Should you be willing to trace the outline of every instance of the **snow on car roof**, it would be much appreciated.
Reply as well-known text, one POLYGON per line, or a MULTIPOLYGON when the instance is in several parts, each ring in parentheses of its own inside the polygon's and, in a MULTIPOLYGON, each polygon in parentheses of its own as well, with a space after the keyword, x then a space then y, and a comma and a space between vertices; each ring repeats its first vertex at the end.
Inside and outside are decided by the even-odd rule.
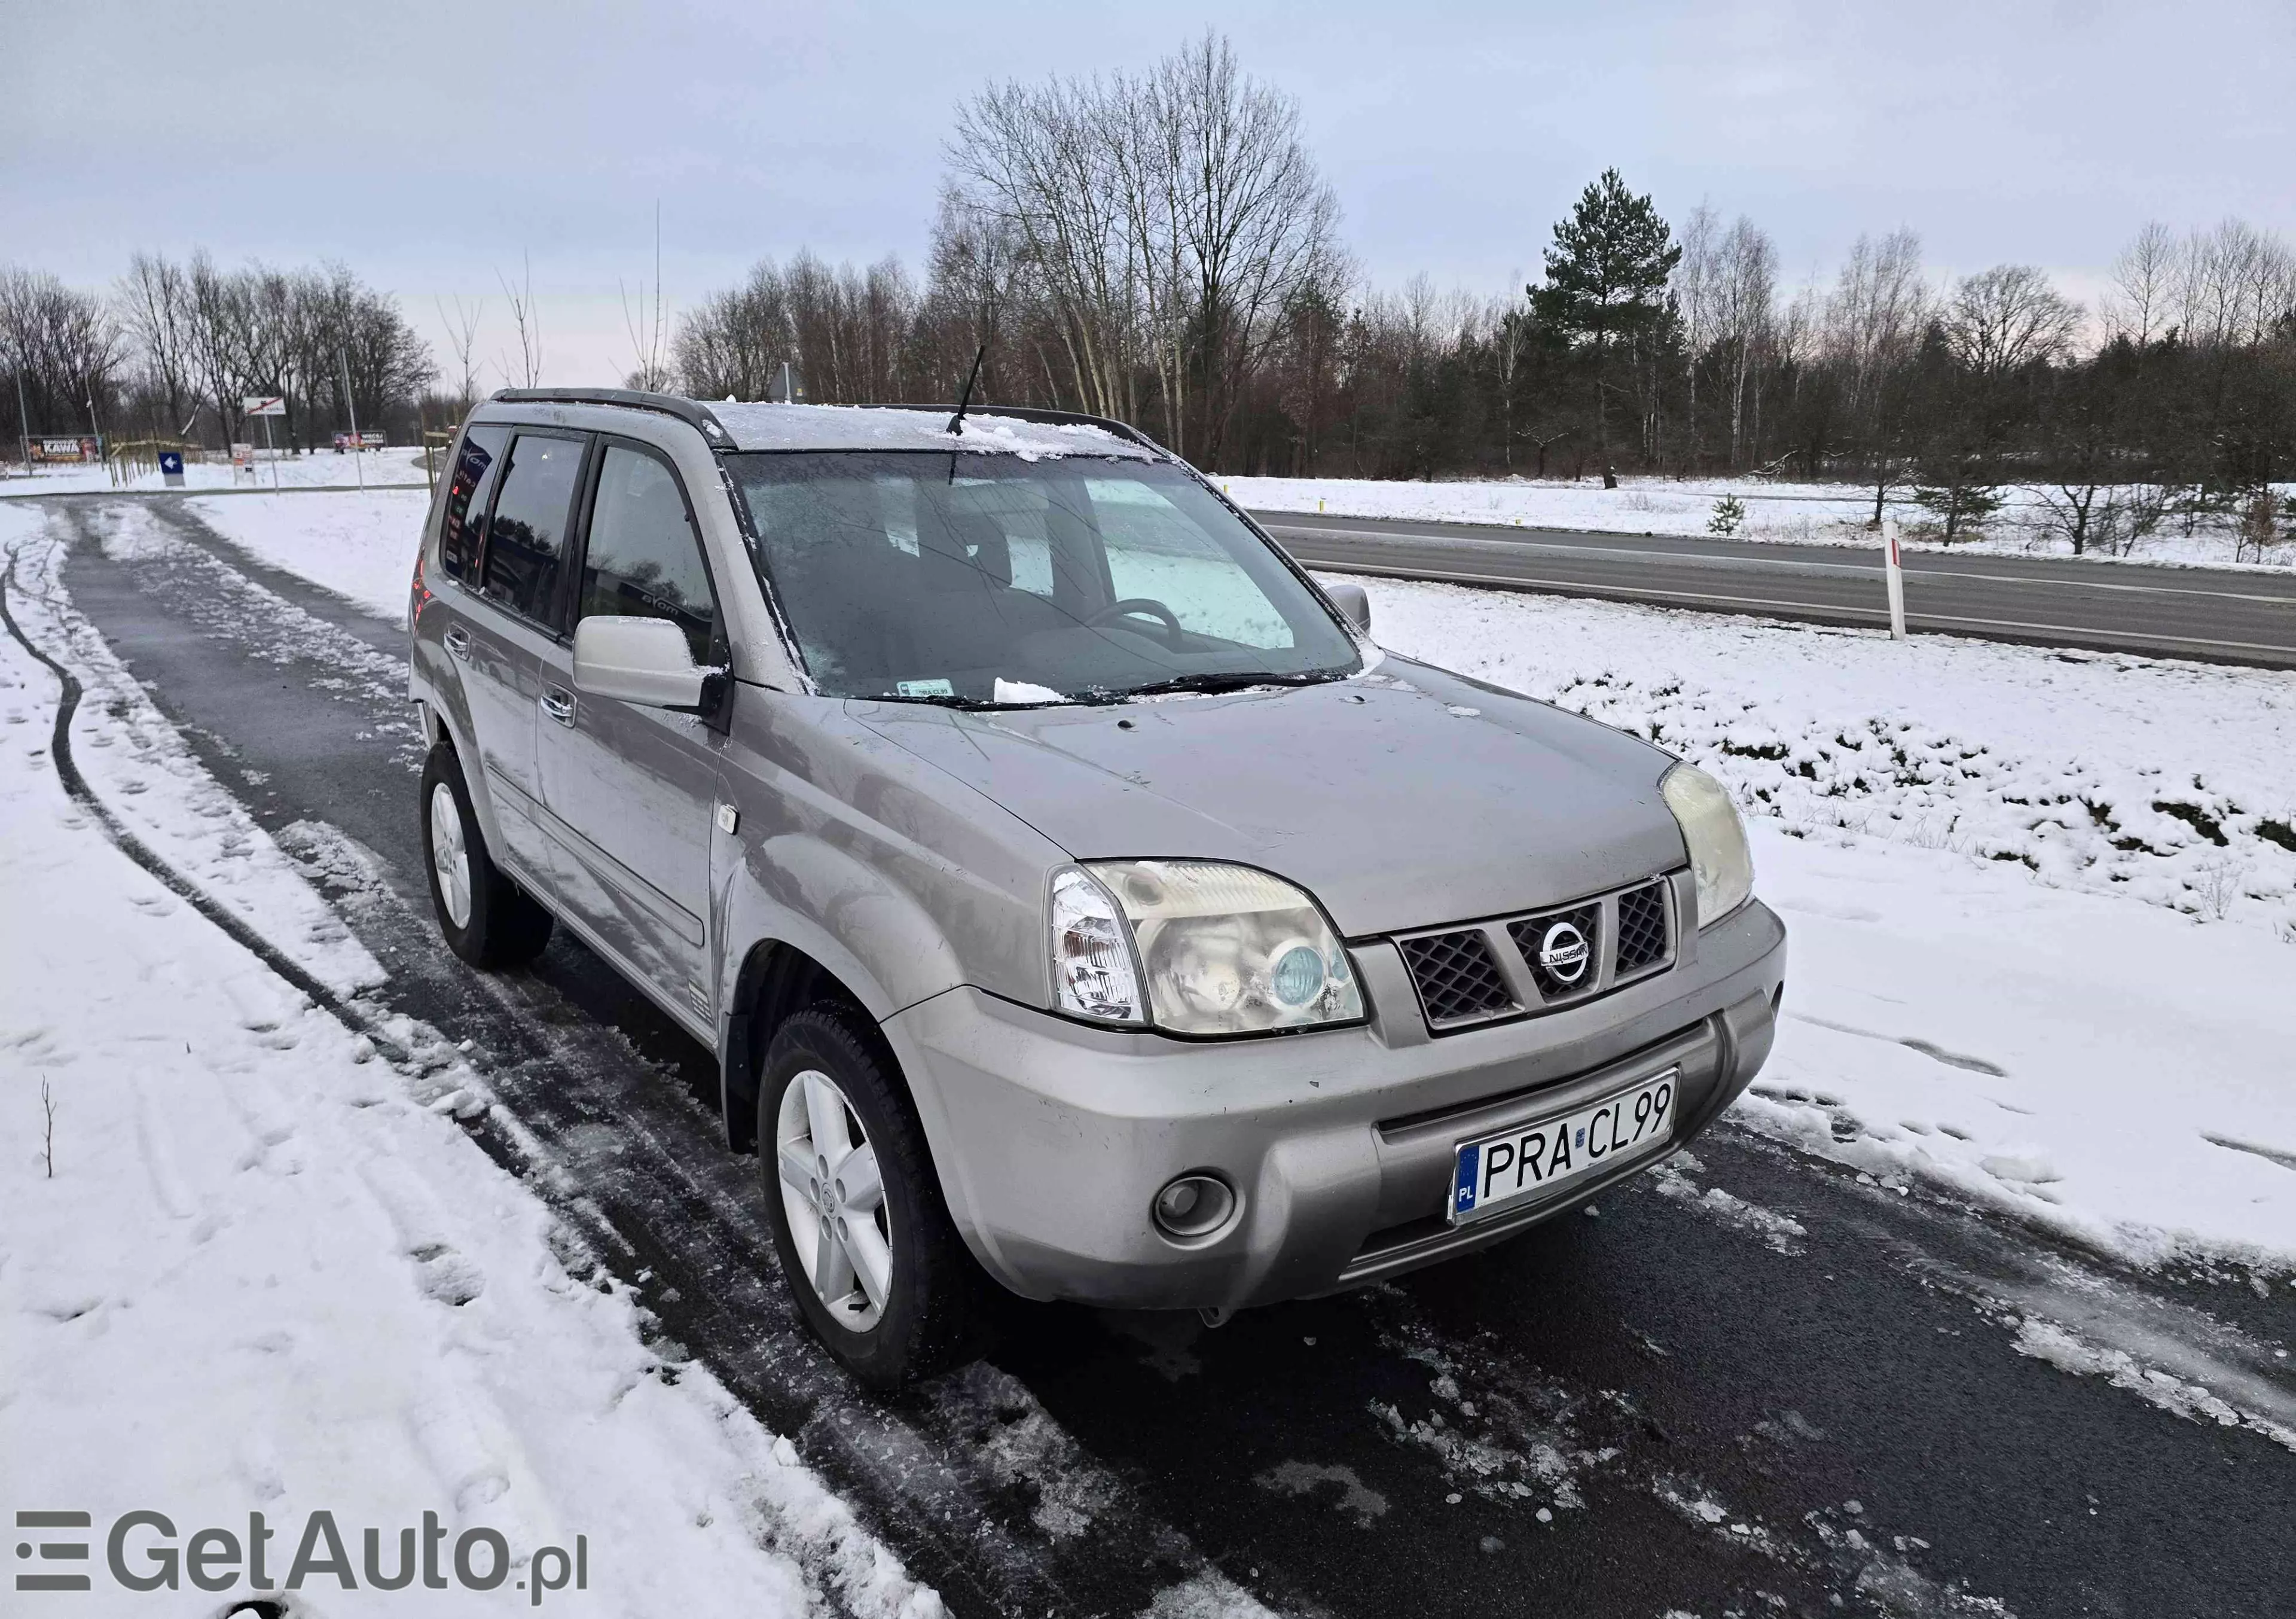
POLYGON ((967 412, 961 436, 947 432, 948 413, 848 406, 725 402, 705 405, 741 450, 956 450, 973 453, 1011 453, 1029 460, 1081 455, 1152 460, 1152 453, 1139 444, 1089 423, 1050 423, 1000 415, 989 408, 967 412))

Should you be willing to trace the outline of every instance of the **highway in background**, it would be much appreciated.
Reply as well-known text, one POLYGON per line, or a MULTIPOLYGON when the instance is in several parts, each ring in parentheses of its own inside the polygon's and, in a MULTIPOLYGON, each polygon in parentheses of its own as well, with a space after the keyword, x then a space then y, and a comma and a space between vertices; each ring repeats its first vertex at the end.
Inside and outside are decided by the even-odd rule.
MULTIPOLYGON (((1881 550, 1849 547, 1258 512, 1252 514, 1303 564, 1323 570, 1480 585, 1808 621, 1868 626, 1887 624, 1881 550)), ((1909 629, 1993 639, 2296 669, 2296 572, 2157 566, 2069 557, 2019 557, 1922 550, 1904 554, 1909 629)))

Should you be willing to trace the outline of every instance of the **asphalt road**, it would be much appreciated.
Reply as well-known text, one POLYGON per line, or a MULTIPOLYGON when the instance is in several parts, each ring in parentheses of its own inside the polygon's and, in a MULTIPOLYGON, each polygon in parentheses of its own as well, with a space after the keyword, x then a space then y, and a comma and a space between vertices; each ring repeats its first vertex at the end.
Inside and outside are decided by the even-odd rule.
POLYGON ((863 1398, 809 1343, 780 1288, 752 1161, 726 1152, 706 1106, 711 1059, 562 937, 530 972, 479 975, 446 952, 427 912, 403 694, 385 662, 404 651, 399 632, 305 583, 252 563, 171 502, 149 508, 179 544, 107 556, 81 504, 49 508, 73 547, 65 585, 217 776, 310 872, 391 974, 374 999, 463 1041, 535 1146, 475 1119, 471 1127, 655 1313, 666 1358, 695 1357, 807 1458, 958 1615, 1214 1613, 1240 1592, 1277 1612, 1337 1615, 2285 1615, 2296 1584, 2296 1451, 2257 1429, 2179 1416, 2142 1371, 2159 1368, 2296 1429, 2296 1290, 2244 1272, 2136 1275, 1914 1188, 1883 1187, 1726 1126, 1702 1140, 1677 1175, 1642 1178, 1579 1215, 1485 1254, 1357 1294, 1246 1313, 1231 1324, 1015 1304, 988 1360, 892 1401, 863 1398), (2133 1357, 2120 1385, 2019 1352, 2020 1333, 2046 1321, 2133 1357))
MULTIPOLYGON (((1881 551, 1688 537, 1640 536, 1255 511, 1253 515, 1303 563, 1327 570, 1472 583, 1811 621, 1887 626, 1881 551)), ((2067 557, 2008 557, 1923 551, 1904 552, 1908 629, 1997 639, 2296 669, 2296 574, 2144 566, 2067 557)))

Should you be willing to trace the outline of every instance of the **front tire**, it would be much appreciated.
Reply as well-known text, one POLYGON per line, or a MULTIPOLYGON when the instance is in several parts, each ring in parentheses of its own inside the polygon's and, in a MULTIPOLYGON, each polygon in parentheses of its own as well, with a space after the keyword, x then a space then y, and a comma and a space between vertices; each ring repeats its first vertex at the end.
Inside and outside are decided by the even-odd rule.
POLYGON ((474 966, 489 969, 525 965, 539 956, 552 936, 553 916, 498 870, 489 856, 455 751, 443 741, 431 749, 422 777, 422 828, 430 893, 442 933, 455 954, 474 966))
POLYGON ((810 1328, 858 1381, 876 1390, 891 1390, 960 1361, 971 1348, 982 1278, 951 1224, 914 1109, 877 1042, 865 1037, 857 1013, 824 1004, 789 1016, 772 1040, 759 1094, 758 1140, 762 1177, 784 1278, 810 1328))

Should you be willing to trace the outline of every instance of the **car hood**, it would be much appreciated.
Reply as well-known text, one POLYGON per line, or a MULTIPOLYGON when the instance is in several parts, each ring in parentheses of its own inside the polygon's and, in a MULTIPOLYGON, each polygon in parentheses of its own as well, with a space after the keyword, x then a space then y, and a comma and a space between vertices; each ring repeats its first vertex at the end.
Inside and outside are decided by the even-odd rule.
POLYGON ((973 711, 857 700, 853 718, 1028 822, 1078 859, 1194 858, 1249 863, 1300 883, 1321 901, 1344 935, 1361 937, 1559 903, 1682 866, 1685 846, 1657 786, 1670 757, 1636 738, 1540 703, 1392 657, 1370 674, 1319 686, 1096 706, 973 711))

